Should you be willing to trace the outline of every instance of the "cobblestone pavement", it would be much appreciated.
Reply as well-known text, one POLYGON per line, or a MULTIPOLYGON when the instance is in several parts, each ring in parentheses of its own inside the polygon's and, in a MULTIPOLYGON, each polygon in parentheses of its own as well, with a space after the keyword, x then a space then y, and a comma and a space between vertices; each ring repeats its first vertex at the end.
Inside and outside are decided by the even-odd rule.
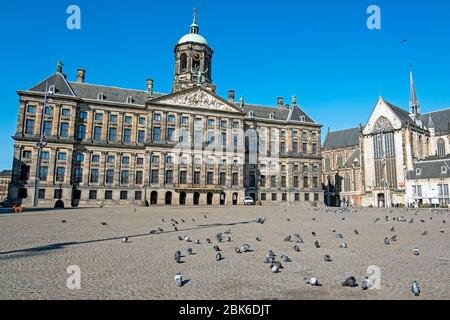
POLYGON ((128 207, 31 212, 19 215, 12 214, 0 215, 0 299, 450 299, 450 214, 445 211, 390 209, 359 209, 355 212, 341 212, 337 209, 319 209, 300 207, 140 208, 128 207), (353 274, 360 284, 370 265, 381 267, 381 289, 364 291, 360 288, 343 288, 340 283, 353 274), (264 260, 270 248, 279 256, 285 254, 292 258, 292 262, 283 263, 284 267, 279 274, 272 274, 264 260), (81 268, 81 290, 67 289, 67 268, 74 264, 81 268), (213 247, 216 243, 215 235, 230 230, 232 242, 218 243, 225 260, 216 263, 213 247), (293 250, 295 243, 282 241, 289 234, 300 234, 304 241, 298 253, 293 250), (422 287, 422 294, 417 298, 411 293, 410 284, 416 279, 422 287), (176 287, 174 279, 175 272, 181 272, 188 282, 181 288, 176 287), (308 277, 317 277, 324 286, 312 287, 302 281, 308 277), (252 252, 237 254, 234 248, 243 244, 250 244, 252 252), (181 250, 184 256, 182 265, 174 261, 175 250, 181 250), (178 241, 178 236, 201 240, 201 244, 178 241), (399 240, 386 246, 383 239, 397 234, 399 240), (408 222, 386 221, 385 215, 405 218, 408 222), (257 217, 266 217, 266 221, 263 225, 256 222, 257 217), (163 227, 164 232, 155 235, 149 232, 163 227), (420 248, 420 256, 413 256, 413 247, 420 248), (120 243, 123 236, 129 236, 129 244, 120 243), (177 220, 178 231, 174 231, 171 219, 177 220), (190 256, 185 252, 191 246, 195 254, 190 256), (342 242, 348 242, 347 250, 339 247, 342 242), (331 256, 332 262, 323 261, 326 254, 331 256), (320 249, 314 246, 316 239, 321 243, 320 249), (212 244, 206 243, 206 238, 211 238, 212 244), (336 238, 340 232, 345 239, 336 238), (420 235, 426 229, 429 235, 420 235), (414 223, 408 223, 411 218, 415 218, 414 223))

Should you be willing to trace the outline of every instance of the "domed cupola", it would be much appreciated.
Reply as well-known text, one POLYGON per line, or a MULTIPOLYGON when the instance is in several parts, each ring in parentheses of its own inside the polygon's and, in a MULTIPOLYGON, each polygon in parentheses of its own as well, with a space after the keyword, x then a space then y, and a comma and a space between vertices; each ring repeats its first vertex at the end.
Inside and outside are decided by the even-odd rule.
POLYGON ((193 22, 190 27, 190 32, 180 39, 175 48, 175 74, 172 92, 183 90, 196 86, 202 86, 215 91, 215 87, 212 83, 211 72, 211 63, 213 54, 213 50, 209 46, 207 40, 199 34, 199 27, 197 23, 197 12, 195 7, 194 9, 194 17, 193 22))

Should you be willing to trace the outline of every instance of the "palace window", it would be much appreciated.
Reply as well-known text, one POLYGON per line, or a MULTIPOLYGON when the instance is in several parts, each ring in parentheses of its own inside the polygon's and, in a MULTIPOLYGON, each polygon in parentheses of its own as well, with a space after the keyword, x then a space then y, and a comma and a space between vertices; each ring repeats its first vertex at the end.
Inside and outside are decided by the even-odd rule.
POLYGON ((117 123, 118 117, 118 116, 113 114, 111 115, 110 115, 109 119, 110 123, 114 124, 117 123))
POLYGON ((158 122, 161 121, 161 114, 158 113, 154 114, 153 119, 153 120, 158 122))
POLYGON ((85 139, 86 131, 86 126, 84 125, 80 125, 78 126, 77 139, 82 141, 83 140, 85 139))
POLYGON ((187 69, 187 54, 185 53, 183 53, 180 58, 180 72, 182 73, 186 71, 187 69))
POLYGON ((65 173, 65 168, 63 167, 57 167, 56 172, 56 181, 58 182, 62 182, 64 181, 65 173))
POLYGON ((132 117, 130 116, 125 116, 124 119, 124 123, 130 125, 132 124, 132 117))
POLYGON ((114 170, 108 169, 106 172, 106 183, 109 184, 113 184, 114 182, 114 170))
POLYGON ((100 161, 100 155, 92 155, 92 163, 99 163, 100 161))
POLYGON ((44 125, 43 130, 44 134, 46 137, 50 137, 52 134, 52 121, 44 121, 44 125))
POLYGON ((22 157, 26 159, 30 159, 32 156, 32 152, 27 150, 24 150, 22 154, 22 157))
POLYGON ((28 134, 34 134, 35 120, 29 119, 26 120, 25 129, 25 133, 28 134))
POLYGON ((127 128, 125 129, 124 130, 123 142, 125 143, 130 143, 131 141, 131 129, 127 128))
POLYGON ((126 156, 123 156, 122 159, 122 164, 125 165, 129 165, 130 161, 130 157, 126 156))
POLYGON ((109 135, 108 137, 110 142, 115 142, 117 139, 117 129, 115 128, 109 128, 109 135))
POLYGON ((154 127, 153 130, 153 141, 160 141, 161 137, 161 128, 159 127, 154 127))
POLYGON ((108 154, 107 161, 108 163, 113 164, 115 161, 115 156, 109 155, 108 154))
POLYGON ((60 137, 68 137, 69 133, 69 123, 65 122, 61 122, 60 133, 60 137))
POLYGON ((146 118, 144 117, 139 117, 139 125, 146 125, 146 118))
POLYGON ((95 121, 101 122, 103 119, 103 114, 101 113, 96 113, 95 116, 95 121))
POLYGON ((99 170, 97 169, 91 169, 90 182, 91 183, 98 183, 99 181, 99 170))
POLYGON ((83 111, 82 110, 79 114, 79 119, 82 120, 86 120, 87 118, 87 112, 83 111))
POLYGON ((189 123, 189 117, 185 116, 184 115, 181 119, 181 124, 186 125, 189 123))
POLYGON ((41 154, 41 159, 44 160, 49 160, 49 152, 47 151, 42 151, 41 154))
POLYGON ((138 143, 145 143, 145 131, 143 130, 139 130, 138 133, 138 143))
POLYGON ((128 170, 124 170, 122 171, 121 172, 121 178, 120 183, 123 184, 128 184, 129 182, 129 172, 128 170))
POLYGON ((175 116, 173 115, 168 115, 167 121, 169 122, 167 123, 175 123, 175 116))
POLYGON ((143 172, 141 171, 136 171, 135 182, 136 185, 142 185, 143 181, 143 172))
POLYGON ((346 173, 343 180, 343 188, 344 192, 350 192, 351 190, 351 184, 350 177, 348 173, 346 173))
POLYGON ((101 140, 102 127, 99 126, 95 126, 94 129, 94 135, 93 139, 97 141, 101 140))
POLYGON ((36 106, 30 105, 28 105, 27 109, 27 113, 31 114, 35 114, 36 112, 36 106))
POLYGON ((66 161, 67 157, 67 153, 63 152, 58 152, 58 156, 57 157, 58 161, 66 161))
POLYGON ((172 142, 176 141, 175 140, 175 128, 169 127, 167 130, 167 141, 172 142))

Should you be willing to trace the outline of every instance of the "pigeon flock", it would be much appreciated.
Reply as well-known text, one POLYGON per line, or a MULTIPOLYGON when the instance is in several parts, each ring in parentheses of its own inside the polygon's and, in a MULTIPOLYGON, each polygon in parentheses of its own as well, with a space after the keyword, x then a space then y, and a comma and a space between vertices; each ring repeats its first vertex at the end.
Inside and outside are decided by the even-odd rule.
MULTIPOLYGON (((324 241, 323 232, 311 231, 311 242, 303 240, 301 233, 289 234, 281 237, 278 244, 270 244, 279 247, 284 246, 286 252, 279 252, 269 249, 263 262, 268 265, 268 272, 275 274, 286 272, 283 264, 292 264, 308 258, 308 256, 302 256, 302 248, 307 247, 311 250, 316 250, 320 252, 338 247, 342 249, 354 248, 360 237, 364 237, 364 226, 357 229, 352 228, 350 234, 344 233, 339 233, 339 223, 351 225, 351 214, 358 214, 358 209, 339 208, 316 209, 312 208, 307 212, 342 215, 338 224, 332 228, 330 233, 324 241), (331 236, 337 239, 338 243, 334 245, 328 241, 331 236), (292 258, 286 253, 291 250, 292 258)), ((221 232, 217 230, 220 226, 214 227, 210 237, 201 239, 183 234, 189 232, 196 223, 196 219, 192 217, 192 224, 187 218, 176 220, 167 218, 161 219, 164 229, 160 227, 151 230, 148 234, 153 235, 168 233, 174 233, 174 238, 180 244, 195 245, 195 248, 208 247, 212 257, 218 265, 223 265, 223 261, 228 261, 233 254, 242 255, 248 255, 247 259, 257 258, 261 251, 261 246, 264 245, 262 235, 254 235, 248 238, 249 243, 238 244, 241 235, 234 237, 233 230, 229 228, 221 232), (235 246, 230 244, 236 242, 235 246)), ((417 209, 410 209, 388 210, 389 214, 373 219, 373 224, 386 224, 385 234, 378 239, 373 239, 373 245, 381 245, 384 237, 384 245, 388 251, 396 242, 401 242, 402 238, 395 231, 405 230, 405 226, 416 224, 424 226, 433 221, 433 216, 428 220, 421 218, 407 220, 403 215, 414 213, 415 217, 421 212, 417 209)), ((343 287, 354 288, 359 287, 363 290, 369 290, 373 288, 373 284, 370 278, 364 275, 359 286, 356 275, 349 275, 339 284, 343 287)), ((175 250, 175 264, 191 263, 200 254, 204 255, 204 250, 194 250, 194 247, 188 247, 184 256, 181 250, 175 250)), ((445 233, 446 220, 439 220, 440 226, 438 231, 430 226, 426 229, 422 227, 420 234, 416 234, 417 239, 433 234, 445 233)), ((411 285, 410 289, 414 296, 421 296, 421 287, 417 279, 410 279, 411 285)), ((305 284, 312 286, 326 286, 330 283, 323 283, 316 277, 303 278, 305 284)), ((186 284, 180 271, 175 274, 175 282, 178 287, 182 287, 186 284)), ((330 254, 322 254, 323 262, 333 265, 333 260, 330 254)), ((430 212, 435 215, 449 214, 447 210, 430 209, 430 212)), ((260 216, 251 223, 262 224, 268 223, 266 218, 260 216)), ((420 257, 421 253, 418 247, 412 247, 413 257, 420 257)), ((126 244, 131 243, 128 236, 121 237, 121 243, 126 244)), ((209 217, 204 213, 201 218, 197 217, 197 221, 205 222, 209 217)), ((297 222, 292 217, 285 221, 293 224, 297 222)), ((102 221, 101 226, 106 228, 110 225, 106 222, 102 221)), ((318 220, 315 216, 312 220, 318 226, 318 220)), ((138 211, 134 209, 131 214, 137 215, 138 211)), ((65 224, 69 222, 62 219, 61 223, 65 224)), ((287 208, 283 212, 287 215, 287 208)))

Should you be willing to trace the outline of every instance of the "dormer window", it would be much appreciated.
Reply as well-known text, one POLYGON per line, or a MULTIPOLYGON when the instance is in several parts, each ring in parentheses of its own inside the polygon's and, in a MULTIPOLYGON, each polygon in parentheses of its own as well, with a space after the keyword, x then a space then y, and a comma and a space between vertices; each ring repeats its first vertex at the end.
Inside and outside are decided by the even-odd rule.
POLYGON ((305 116, 301 116, 300 119, 301 122, 305 122, 306 121, 305 116))
POLYGON ((416 168, 416 176, 420 176, 421 174, 421 169, 420 168, 416 168))
POLYGON ((48 92, 49 95, 54 95, 56 93, 56 89, 55 85, 50 85, 48 92))
POLYGON ((276 117, 274 115, 272 112, 269 116, 269 119, 272 120, 276 117))
POLYGON ((100 101, 104 101, 105 99, 105 95, 101 92, 102 93, 98 93, 97 100, 100 101))
POLYGON ((445 166, 441 166, 441 174, 447 174, 447 167, 445 166))
POLYGON ((250 110, 249 115, 250 118, 254 118, 254 113, 255 112, 251 111, 250 110))
POLYGON ((127 96, 126 101, 127 104, 133 104, 134 101, 132 97, 131 96, 127 96))

